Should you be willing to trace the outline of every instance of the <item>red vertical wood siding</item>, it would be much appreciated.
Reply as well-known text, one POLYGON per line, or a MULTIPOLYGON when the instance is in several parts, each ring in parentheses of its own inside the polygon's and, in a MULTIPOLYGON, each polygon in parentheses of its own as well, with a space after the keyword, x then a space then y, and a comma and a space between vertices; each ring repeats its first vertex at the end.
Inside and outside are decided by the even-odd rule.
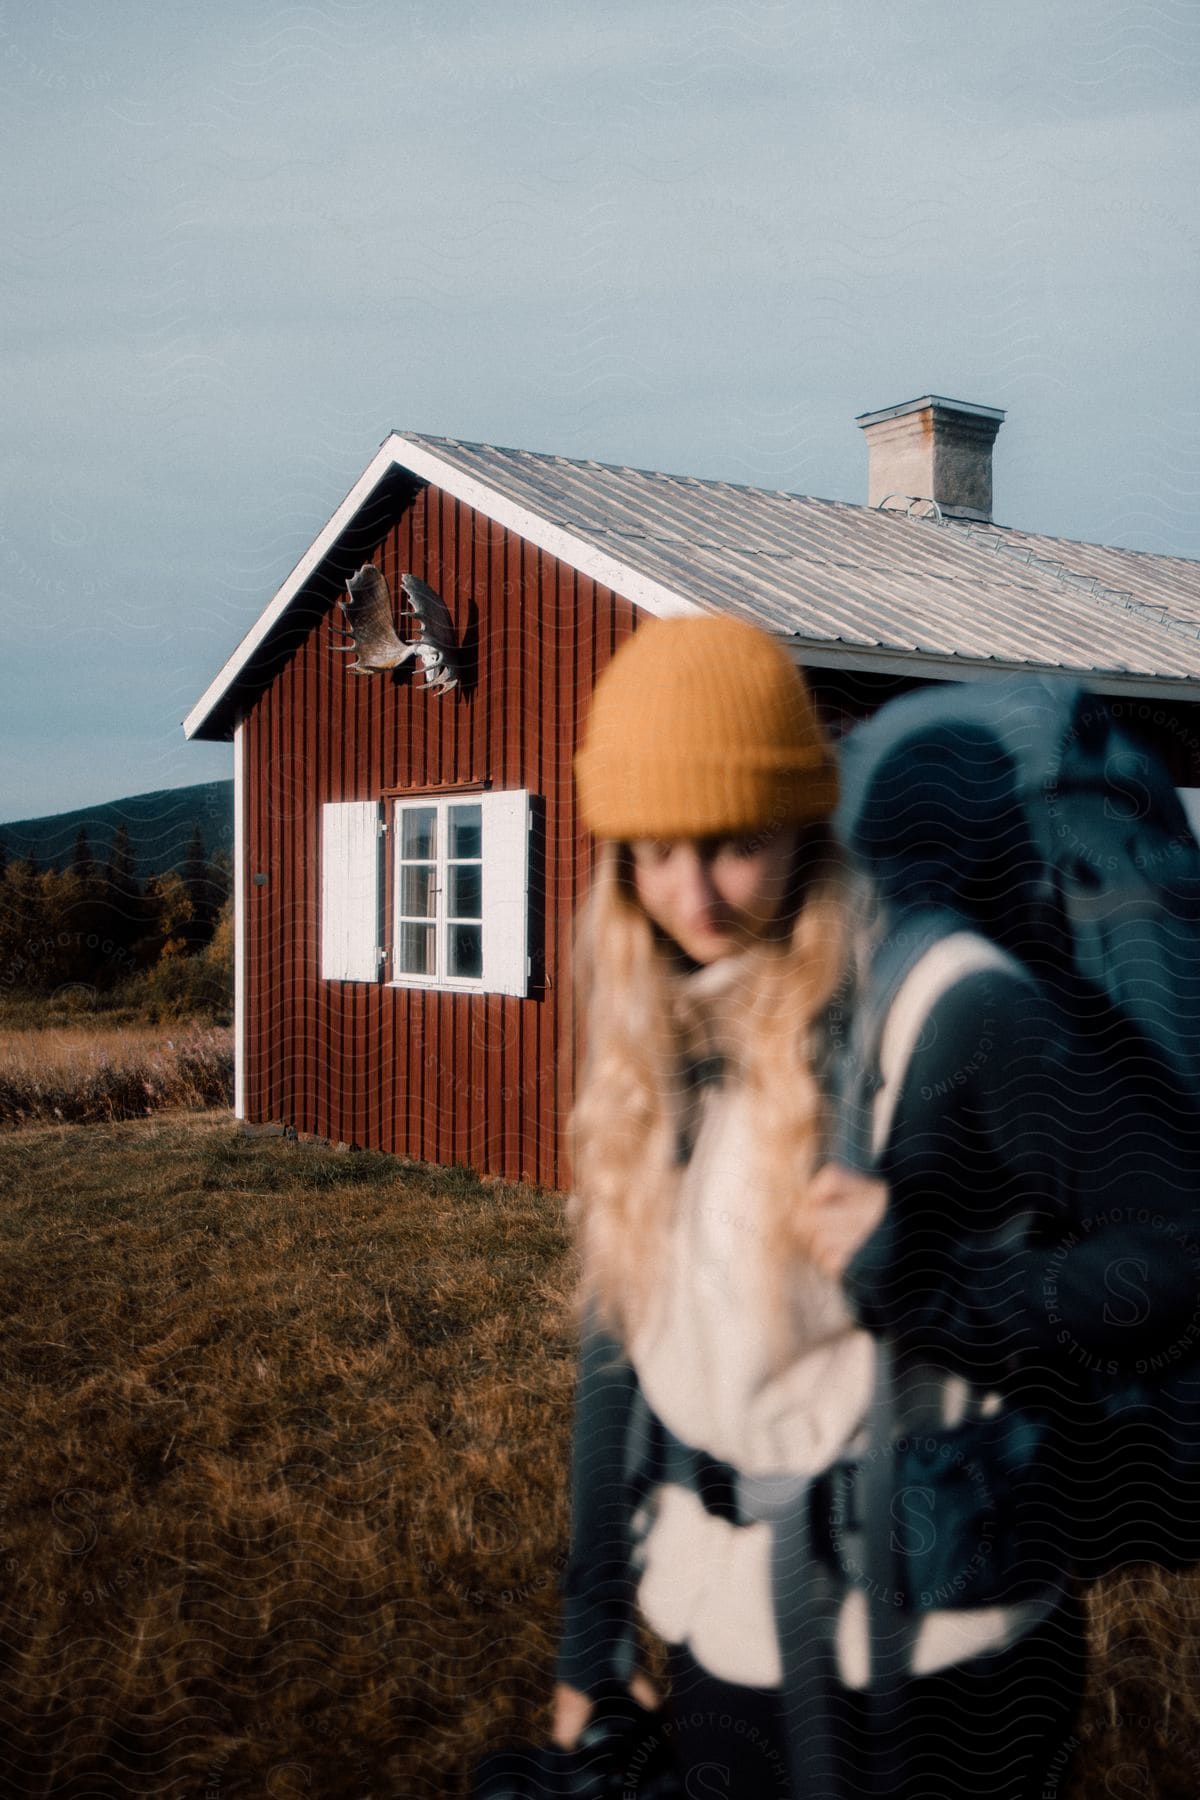
MULTIPOLYGON (((557 1186, 568 1179, 561 1141, 569 1103, 574 1030, 569 959, 573 919, 590 874, 590 849, 577 821, 570 766, 597 674, 636 623, 632 605, 434 487, 425 487, 400 511, 374 552, 398 603, 400 573, 413 572, 444 595, 460 636, 477 642, 475 682, 440 697, 426 691, 422 674, 353 676, 335 653, 337 608, 306 631, 245 720, 247 868, 268 878, 247 895, 246 1116, 260 1122, 282 1120, 307 1133, 557 1186), (379 798, 386 790, 478 784, 531 790, 537 817, 531 841, 531 947, 536 951, 529 996, 470 995, 320 979, 320 808, 327 801, 379 798)), ((391 903, 393 839, 386 838, 384 900, 391 903)))

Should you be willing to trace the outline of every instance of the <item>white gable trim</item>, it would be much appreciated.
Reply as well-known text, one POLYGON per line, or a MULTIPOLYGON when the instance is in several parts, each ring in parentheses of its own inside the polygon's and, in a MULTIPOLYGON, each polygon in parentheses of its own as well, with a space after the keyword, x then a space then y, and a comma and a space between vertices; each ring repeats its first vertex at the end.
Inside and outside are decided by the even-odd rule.
POLYGON ((423 445, 413 442, 400 433, 392 433, 256 622, 186 718, 182 726, 189 740, 198 733, 298 594, 377 487, 393 468, 401 468, 442 490, 650 613, 664 616, 704 611, 695 602, 639 573, 566 529, 511 501, 485 483, 458 470, 423 445))
POLYGON ((240 643, 183 723, 186 737, 193 737, 249 662, 305 583, 315 571, 380 483, 395 465, 394 434, 384 444, 318 536, 278 590, 262 615, 240 643))
POLYGON ((578 571, 622 595, 625 599, 657 616, 705 612, 695 601, 638 572, 561 525, 557 525, 504 496, 484 482, 461 471, 424 446, 396 432, 388 442, 395 443, 397 463, 578 571))

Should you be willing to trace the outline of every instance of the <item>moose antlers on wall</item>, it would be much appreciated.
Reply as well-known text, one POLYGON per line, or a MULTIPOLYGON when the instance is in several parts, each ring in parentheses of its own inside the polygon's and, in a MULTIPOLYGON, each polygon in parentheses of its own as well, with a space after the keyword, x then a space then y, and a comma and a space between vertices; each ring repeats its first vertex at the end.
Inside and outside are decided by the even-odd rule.
POLYGON ((347 595, 339 598, 353 643, 334 648, 357 657, 349 672, 363 674, 392 670, 418 655, 424 668, 427 688, 444 694, 459 684, 461 672, 453 622, 443 598, 419 578, 407 573, 401 576, 402 595, 418 622, 420 636, 413 642, 406 642, 398 636, 393 623, 390 591, 383 573, 372 564, 365 564, 347 580, 347 595))

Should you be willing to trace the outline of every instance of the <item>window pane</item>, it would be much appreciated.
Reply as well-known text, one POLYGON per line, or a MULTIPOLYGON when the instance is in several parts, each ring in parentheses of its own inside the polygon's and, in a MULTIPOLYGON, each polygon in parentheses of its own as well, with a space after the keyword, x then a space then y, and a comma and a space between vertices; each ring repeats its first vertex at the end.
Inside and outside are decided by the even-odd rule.
POLYGON ((435 946, 433 925, 401 924, 399 959, 400 972, 433 976, 435 972, 435 946))
POLYGON ((449 896, 448 916, 469 919, 482 919, 481 895, 482 881, 482 868, 480 863, 452 864, 448 866, 449 896))
POLYGON ((452 805, 449 809, 449 825, 450 835, 448 855, 452 858, 477 858, 481 856, 481 806, 477 804, 452 805))
POLYGON ((457 977, 482 978, 482 931, 480 925, 451 925, 449 929, 449 974, 457 977))
POLYGON ((435 913, 435 867, 431 864, 413 864, 401 866, 401 914, 431 919, 435 913))
POLYGON ((432 859, 436 854, 436 807, 403 807, 402 812, 401 858, 406 859, 432 859))

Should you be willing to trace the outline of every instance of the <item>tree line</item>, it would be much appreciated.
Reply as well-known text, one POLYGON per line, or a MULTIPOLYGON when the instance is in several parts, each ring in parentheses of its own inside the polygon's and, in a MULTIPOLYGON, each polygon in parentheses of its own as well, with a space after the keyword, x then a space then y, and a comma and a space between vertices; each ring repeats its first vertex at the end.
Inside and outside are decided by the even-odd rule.
POLYGON ((159 971, 156 986, 186 988, 185 966, 202 958, 206 965, 225 962, 225 939, 231 944, 231 864, 227 853, 208 854, 200 827, 196 825, 180 865, 140 881, 129 829, 120 825, 106 861, 94 857, 86 829, 81 828, 65 867, 40 867, 33 856, 11 861, 0 843, 0 995, 51 995, 75 985, 101 996, 159 971))

